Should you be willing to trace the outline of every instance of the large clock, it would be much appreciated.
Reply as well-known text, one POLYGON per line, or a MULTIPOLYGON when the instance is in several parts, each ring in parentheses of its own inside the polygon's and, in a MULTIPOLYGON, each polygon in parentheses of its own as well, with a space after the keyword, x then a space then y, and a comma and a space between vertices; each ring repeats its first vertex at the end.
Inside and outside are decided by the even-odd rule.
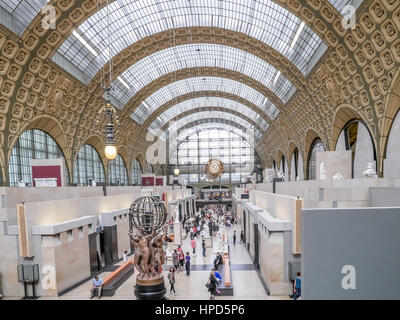
POLYGON ((210 159, 207 164, 205 169, 207 174, 210 178, 210 179, 214 180, 221 176, 222 173, 224 168, 222 163, 220 160, 216 159, 210 159))

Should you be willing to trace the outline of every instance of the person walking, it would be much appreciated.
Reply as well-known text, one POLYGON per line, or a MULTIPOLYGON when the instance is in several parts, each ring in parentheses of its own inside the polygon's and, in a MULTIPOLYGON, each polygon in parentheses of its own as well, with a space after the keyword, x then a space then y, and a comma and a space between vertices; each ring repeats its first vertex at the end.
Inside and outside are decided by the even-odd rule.
POLYGON ((168 274, 168 278, 170 285, 170 292, 173 291, 176 295, 175 287, 174 289, 175 279, 175 268, 173 267, 171 267, 168 274))
POLYGON ((190 242, 191 246, 193 251, 192 250, 194 256, 196 253, 196 240, 192 239, 190 242))
POLYGON ((240 243, 242 243, 243 242, 244 244, 244 233, 245 232, 241 231, 240 236, 240 243))
POLYGON ((296 300, 300 298, 301 294, 301 273, 299 272, 297 272, 297 277, 295 278, 294 285, 294 300, 296 300))
POLYGON ((175 268, 176 270, 179 266, 178 254, 175 248, 174 251, 172 254, 173 265, 175 268))
POLYGON ((186 263, 185 262, 186 275, 189 276, 190 274, 190 262, 191 258, 188 251, 187 253, 186 251, 186 255, 185 259, 186 263))
POLYGON ((127 250, 125 250, 123 256, 123 262, 126 263, 127 261, 127 250))
POLYGON ((178 248, 181 250, 178 250, 178 254, 179 266, 179 270, 182 271, 184 270, 184 266, 185 256, 181 248, 178 248))
POLYGON ((217 287, 217 280, 214 274, 214 268, 210 273, 207 285, 208 289, 208 290, 210 293, 210 300, 214 300, 215 298, 217 287))
POLYGON ((235 246, 236 242, 236 231, 234 231, 233 236, 233 243, 235 246))
POLYGON ((205 241, 203 238, 202 243, 203 257, 206 257, 206 246, 205 241))
POLYGON ((193 234, 197 239, 197 229, 195 225, 193 228, 193 234))

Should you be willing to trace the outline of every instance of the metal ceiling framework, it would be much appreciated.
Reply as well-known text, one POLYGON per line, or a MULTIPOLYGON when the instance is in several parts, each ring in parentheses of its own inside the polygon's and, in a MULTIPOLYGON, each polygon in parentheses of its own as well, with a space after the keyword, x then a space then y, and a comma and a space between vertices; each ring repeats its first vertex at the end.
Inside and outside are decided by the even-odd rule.
MULTIPOLYGON (((93 14, 75 30, 59 47, 58 53, 92 79, 108 61, 133 44, 149 36, 174 28, 189 28, 199 26, 215 27, 243 33, 263 42, 278 52, 300 70, 306 76, 315 62, 312 58, 318 49, 324 45, 321 39, 303 22, 293 14, 274 2, 236 0, 218 1, 168 1, 158 2, 117 0, 93 14), (104 49, 106 15, 109 11, 113 38, 113 49, 110 53, 104 49)), ((113 89, 113 94, 120 106, 126 105, 138 91, 159 77, 183 69, 200 66, 204 67, 227 68, 240 72, 263 84, 275 94, 285 104, 296 89, 280 70, 251 54, 237 48, 214 44, 190 44, 158 51, 127 68, 118 76, 113 89)), ((218 83, 210 81, 208 89, 212 86, 224 92, 235 92, 243 95, 262 109, 272 120, 276 118, 279 112, 274 104, 266 97, 259 98, 248 87, 241 85, 234 89, 230 80, 225 80, 218 83)), ((166 101, 153 95, 144 100, 131 116, 139 125, 143 124, 148 116, 166 101)), ((174 99, 172 91, 176 89, 173 84, 167 86, 171 92, 163 91, 163 96, 169 96, 174 99)), ((190 86, 189 80, 177 84, 185 87, 190 86)))
MULTIPOLYGON (((180 27, 189 28, 196 26, 207 26, 213 28, 228 29, 235 33, 240 37, 240 33, 250 36, 261 41, 278 52, 300 70, 304 76, 307 76, 311 69, 318 59, 311 59, 306 63, 307 58, 297 55, 305 49, 301 45, 297 49, 298 41, 304 40, 307 44, 306 33, 311 36, 309 39, 313 39, 316 34, 328 44, 331 50, 328 57, 324 57, 323 68, 312 72, 312 78, 308 79, 307 90, 300 89, 302 92, 289 102, 285 106, 284 126, 281 126, 282 122, 282 116, 276 122, 272 119, 275 125, 269 127, 273 127, 276 129, 268 131, 272 138, 268 138, 268 145, 275 145, 281 134, 285 133, 284 136, 289 138, 289 131, 292 139, 294 139, 303 152, 305 151, 300 136, 303 135, 304 128, 297 131, 292 129, 301 122, 305 122, 301 115, 306 114, 308 109, 310 109, 312 121, 306 121, 308 127, 313 127, 324 136, 322 139, 330 144, 332 143, 328 130, 331 125, 332 119, 332 115, 328 114, 334 106, 327 105, 325 97, 321 98, 324 90, 318 82, 320 74, 328 78, 334 75, 337 79, 345 79, 338 89, 343 91, 345 95, 344 99, 349 103, 353 99, 354 103, 362 113, 361 117, 365 118, 372 128, 377 128, 378 119, 385 110, 381 108, 382 100, 385 95, 384 80, 382 74, 375 71, 375 64, 372 65, 373 71, 372 77, 368 72, 367 67, 353 78, 348 79, 348 72, 346 68, 352 68, 354 65, 363 67, 363 58, 368 55, 368 48, 362 45, 365 39, 359 38, 365 31, 373 36, 371 45, 379 49, 378 51, 386 55, 389 48, 391 50, 396 62, 398 58, 394 50, 398 47, 390 48, 391 40, 390 29, 385 30, 383 25, 379 30, 386 35, 383 44, 376 43, 375 34, 372 34, 376 29, 373 23, 371 27, 366 21, 358 21, 357 26, 357 32, 349 32, 341 30, 334 25, 328 33, 325 33, 323 28, 337 20, 340 16, 337 11, 331 10, 329 3, 333 5, 339 11, 346 5, 350 3, 358 6, 360 1, 331 0, 322 2, 318 1, 314 1, 311 3, 299 3, 297 7, 295 5, 297 1, 288 3, 285 1, 281 3, 282 7, 272 1, 268 2, 269 10, 274 6, 281 8, 277 11, 269 11, 270 16, 272 12, 286 12, 295 17, 298 21, 291 35, 281 33, 277 39, 282 41, 287 36, 293 41, 296 37, 298 30, 301 30, 298 40, 294 47, 292 55, 288 54, 290 50, 285 50, 291 43, 286 40, 286 44, 273 42, 272 38, 263 38, 255 32, 265 29, 263 27, 259 27, 258 23, 264 23, 258 14, 265 13, 258 9, 257 5, 262 6, 258 1, 253 1, 251 7, 247 7, 244 1, 218 1, 218 8, 213 6, 216 2, 208 3, 208 1, 189 1, 194 6, 188 10, 186 2, 186 8, 183 1, 177 1, 179 8, 178 12, 174 9, 175 1, 165 1, 161 4, 156 1, 149 3, 149 1, 136 1, 134 4, 142 7, 135 7, 136 12, 140 12, 143 16, 142 24, 139 26, 132 26, 132 14, 130 21, 128 17, 130 14, 127 6, 123 6, 130 1, 111 1, 116 8, 119 6, 118 13, 125 12, 125 15, 122 15, 116 20, 121 21, 129 20, 125 25, 126 28, 131 28, 137 37, 132 43, 127 42, 122 44, 127 48, 137 42, 167 30, 180 27), (376 105, 378 109, 367 108, 368 102, 377 101, 376 105), (314 104, 321 105, 320 109, 315 109, 314 104), (362 100, 362 105, 357 98, 357 93, 362 100), (353 90, 354 87, 350 82, 356 83, 356 90, 353 90), (365 83, 373 84, 369 87, 371 92, 368 91, 368 87, 365 83), (306 21, 306 25, 301 28, 303 21, 306 21), (375 85, 378 81, 379 76, 379 89, 375 85), (236 24, 231 21, 242 22, 242 24, 236 24), (311 102, 311 96, 317 99, 311 102), (300 110, 295 114, 293 111, 298 109, 300 110), (302 21, 295 16, 302 17, 302 21), (242 18, 247 16, 249 20, 242 18), (154 28, 157 24, 160 28, 154 28), (146 18, 151 19, 144 22, 146 18), (354 51, 357 55, 353 57, 354 51), (373 99, 374 95, 379 97, 373 99), (253 20, 258 22, 253 24, 253 20), (315 121, 319 121, 318 126, 315 121), (207 11, 205 8, 212 9, 207 11), (213 13, 215 8, 216 15, 213 13), (150 14, 142 14, 148 12, 150 14), (312 30, 316 30, 315 34, 312 30), (386 45, 386 49, 382 48, 386 45), (366 88, 366 92, 362 91, 366 88), (233 13, 234 16, 229 16, 233 13), (371 80, 366 81, 367 78, 371 80), (212 13, 207 17, 210 12, 212 13)), ((33 1, 25 1, 11 0, 0 4, 0 13, 8 12, 11 21, 18 26, 13 29, 8 28, 13 31, 19 28, 18 35, 25 34, 22 39, 26 39, 25 35, 29 36, 35 32, 40 37, 40 44, 37 51, 39 52, 38 59, 46 63, 45 59, 46 55, 41 56, 44 50, 42 45, 45 41, 55 43, 62 41, 55 38, 46 38, 46 36, 54 33, 44 31, 43 33, 37 31, 35 23, 38 17, 39 9, 48 3, 53 4, 57 4, 57 0, 45 1, 37 0, 38 5, 33 7, 34 10, 30 10, 33 1)), ((99 70, 105 65, 107 59, 102 60, 99 53, 104 54, 103 50, 94 54, 84 46, 78 50, 76 50, 82 43, 76 35, 77 34, 90 45, 94 45, 95 50, 102 49, 100 40, 98 47, 95 46, 97 36, 101 40, 101 35, 101 30, 95 28, 101 27, 101 20, 97 25, 94 22, 92 31, 98 31, 92 38, 85 38, 79 32, 83 30, 91 18, 96 16, 102 10, 88 10, 85 14, 86 21, 82 23, 82 16, 76 15, 76 20, 71 18, 73 25, 76 21, 75 36, 69 29, 61 38, 65 40, 59 49, 61 50, 63 46, 67 44, 68 39, 74 41, 77 46, 68 51, 72 54, 77 54, 77 57, 85 56, 82 61, 86 61, 75 68, 83 67, 85 71, 89 74, 90 66, 99 70), (97 58, 90 57, 90 54, 95 55, 97 58)), ((78 130, 77 146, 88 135, 85 131, 82 135, 79 130, 88 122, 90 111, 82 113, 79 110, 78 120, 68 114, 67 119, 69 123, 61 122, 69 143, 75 134, 78 130), (77 128, 73 125, 69 125, 73 120, 77 128)), ((378 15, 386 10, 389 12, 397 8, 397 4, 387 3, 383 4, 385 10, 382 10, 382 3, 376 3, 376 1, 368 1, 368 5, 363 6, 362 13, 371 17, 374 22, 379 23, 380 19, 378 15), (377 8, 376 12, 373 8, 377 8)), ((12 146, 12 139, 18 129, 15 119, 10 117, 15 108, 12 110, 8 111, 7 118, 7 133, 4 134, 5 141, 12 146)), ((75 9, 82 5, 72 2, 66 1, 59 5, 60 11, 56 11, 64 18, 69 14, 76 13, 75 9), (65 7, 67 3, 70 7, 65 7)), ((390 64, 390 60, 385 60, 381 57, 377 56, 378 61, 385 66, 384 77, 393 75, 391 67, 395 63, 390 64)), ((120 36, 115 43, 115 50, 111 56, 117 57, 122 51, 117 45, 123 43, 124 35, 126 29, 122 28, 120 36)), ((98 99, 97 88, 89 87, 89 92, 98 99)), ((379 162, 382 162, 383 149, 380 145, 376 152, 379 154, 379 162)), ((144 125, 148 124, 154 115, 158 111, 154 111, 143 123, 144 125)), ((124 69, 122 65, 118 72, 122 73, 133 65, 126 64, 124 69)), ((14 102, 17 95, 17 90, 11 94, 10 100, 14 102)), ((374 135, 373 140, 379 139, 382 130, 380 129, 376 136, 374 135)), ((30 57, 26 60, 30 63, 37 57, 30 57)), ((286 73, 281 73, 277 79, 287 75, 286 73)), ((17 84, 17 89, 22 81, 22 77, 17 84)), ((50 50, 54 50, 59 46, 55 45, 50 50)), ((326 80, 324 80, 321 85, 324 87, 326 80)), ((71 152, 75 152, 75 141, 74 146, 71 152)), ((132 126, 136 131, 136 125, 132 126)), ((62 55, 60 50, 57 54, 62 55)), ((394 21, 397 27, 397 20, 394 21)), ((226 91, 221 94, 228 94, 226 91)), ((34 46, 28 50, 33 50, 34 46)), ((70 62, 79 60, 69 60, 70 62)), ((71 79, 75 83, 76 79, 71 79)), ((89 105, 91 110, 93 105, 89 105)), ((261 105, 256 105, 259 109, 261 105)), ((278 72, 282 69, 277 68, 278 72)), ((97 74, 94 70, 93 75, 97 74)), ((321 40, 320 44, 324 45, 321 40)), ((49 66, 54 69, 53 65, 49 66)), ((116 22, 115 26, 119 26, 116 22)), ((311 45, 311 41, 307 42, 311 45)), ((280 16, 279 19, 285 16, 280 16)), ((51 54, 46 57, 51 57, 51 54)), ((380 166, 378 169, 382 170, 380 166)))

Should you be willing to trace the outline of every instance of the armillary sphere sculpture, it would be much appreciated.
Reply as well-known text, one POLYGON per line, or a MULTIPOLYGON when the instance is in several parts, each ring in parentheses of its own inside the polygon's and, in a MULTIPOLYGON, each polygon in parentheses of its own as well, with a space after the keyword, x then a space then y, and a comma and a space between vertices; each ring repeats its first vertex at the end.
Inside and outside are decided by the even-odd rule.
POLYGON ((207 164, 205 169, 207 174, 211 180, 215 180, 221 176, 223 172, 224 168, 223 164, 220 160, 216 159, 210 159, 207 164))
POLYGON ((166 292, 161 268, 165 261, 165 253, 162 246, 164 238, 166 234, 166 227, 167 213, 164 203, 155 197, 150 196, 146 196, 137 199, 131 206, 129 211, 130 219, 130 229, 129 234, 131 242, 134 247, 134 266, 139 273, 136 279, 135 295, 139 299, 162 299, 166 292))

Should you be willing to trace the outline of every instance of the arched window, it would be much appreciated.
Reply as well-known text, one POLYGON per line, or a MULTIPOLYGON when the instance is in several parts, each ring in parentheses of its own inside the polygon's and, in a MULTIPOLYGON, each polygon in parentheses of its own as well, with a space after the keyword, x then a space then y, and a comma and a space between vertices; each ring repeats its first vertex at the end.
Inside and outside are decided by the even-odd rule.
POLYGON ((299 152, 298 148, 295 148, 292 155, 291 164, 290 181, 296 181, 297 176, 298 178, 299 170, 299 152))
POLYGON ((163 176, 163 170, 161 166, 158 166, 156 172, 157 172, 156 175, 159 176, 163 176))
POLYGON ((285 162, 286 164, 285 156, 282 156, 281 161, 280 168, 282 171, 284 175, 286 172, 286 167, 285 162))
MULTIPOLYGON (((31 186, 33 185, 30 163, 30 159, 48 159, 65 158, 60 148, 55 140, 50 135, 43 131, 36 129, 32 129, 24 132, 20 135, 11 153, 9 165, 9 174, 10 186, 18 186, 18 179, 23 179, 23 181, 31 186)), ((69 185, 69 178, 67 166, 65 165, 66 184, 69 185)))
POLYGON ((133 164, 132 162, 131 174, 132 184, 135 185, 141 185, 141 179, 142 171, 140 163, 137 159, 134 159, 133 164))
POLYGON ((361 121, 357 120, 352 120, 348 125, 344 127, 338 139, 336 146, 336 151, 345 150, 350 150, 352 153, 352 178, 363 178, 364 176, 363 172, 365 171, 367 167, 369 162, 375 162, 376 160, 375 150, 371 136, 367 127, 361 121))
POLYGON ((97 151, 91 145, 85 144, 80 149, 77 156, 74 167, 74 182, 81 185, 85 186, 89 184, 89 180, 95 179, 96 183, 105 183, 105 177, 104 168, 100 157, 97 151))
POLYGON ((152 165, 149 163, 147 163, 146 166, 146 174, 153 174, 154 172, 152 165))
POLYGON ((202 129, 194 130, 189 133, 185 132, 178 137, 177 148, 177 152, 173 154, 170 160, 172 175, 175 168, 178 167, 180 171, 179 177, 186 179, 189 184, 206 183, 208 178, 205 173, 205 169, 207 164, 210 159, 215 158, 220 160, 224 166, 222 175, 213 182, 226 182, 239 183, 255 172, 260 182, 262 178, 262 169, 261 162, 254 148, 239 131, 234 130, 230 128, 214 128, 213 126, 202 129))
POLYGON ((384 161, 384 178, 396 178, 400 177, 400 160, 399 162, 400 154, 400 139, 399 141, 400 133, 400 112, 398 112, 394 120, 390 129, 388 140, 386 148, 386 158, 384 161))
POLYGON ((125 163, 122 157, 118 154, 117 153, 117 157, 113 160, 110 161, 109 168, 109 184, 112 185, 128 185, 127 171, 126 168, 125 163))
POLYGON ((318 138, 316 139, 315 139, 311 147, 309 155, 308 168, 308 180, 315 180, 316 178, 316 152, 319 151, 323 151, 325 150, 321 140, 318 138))

